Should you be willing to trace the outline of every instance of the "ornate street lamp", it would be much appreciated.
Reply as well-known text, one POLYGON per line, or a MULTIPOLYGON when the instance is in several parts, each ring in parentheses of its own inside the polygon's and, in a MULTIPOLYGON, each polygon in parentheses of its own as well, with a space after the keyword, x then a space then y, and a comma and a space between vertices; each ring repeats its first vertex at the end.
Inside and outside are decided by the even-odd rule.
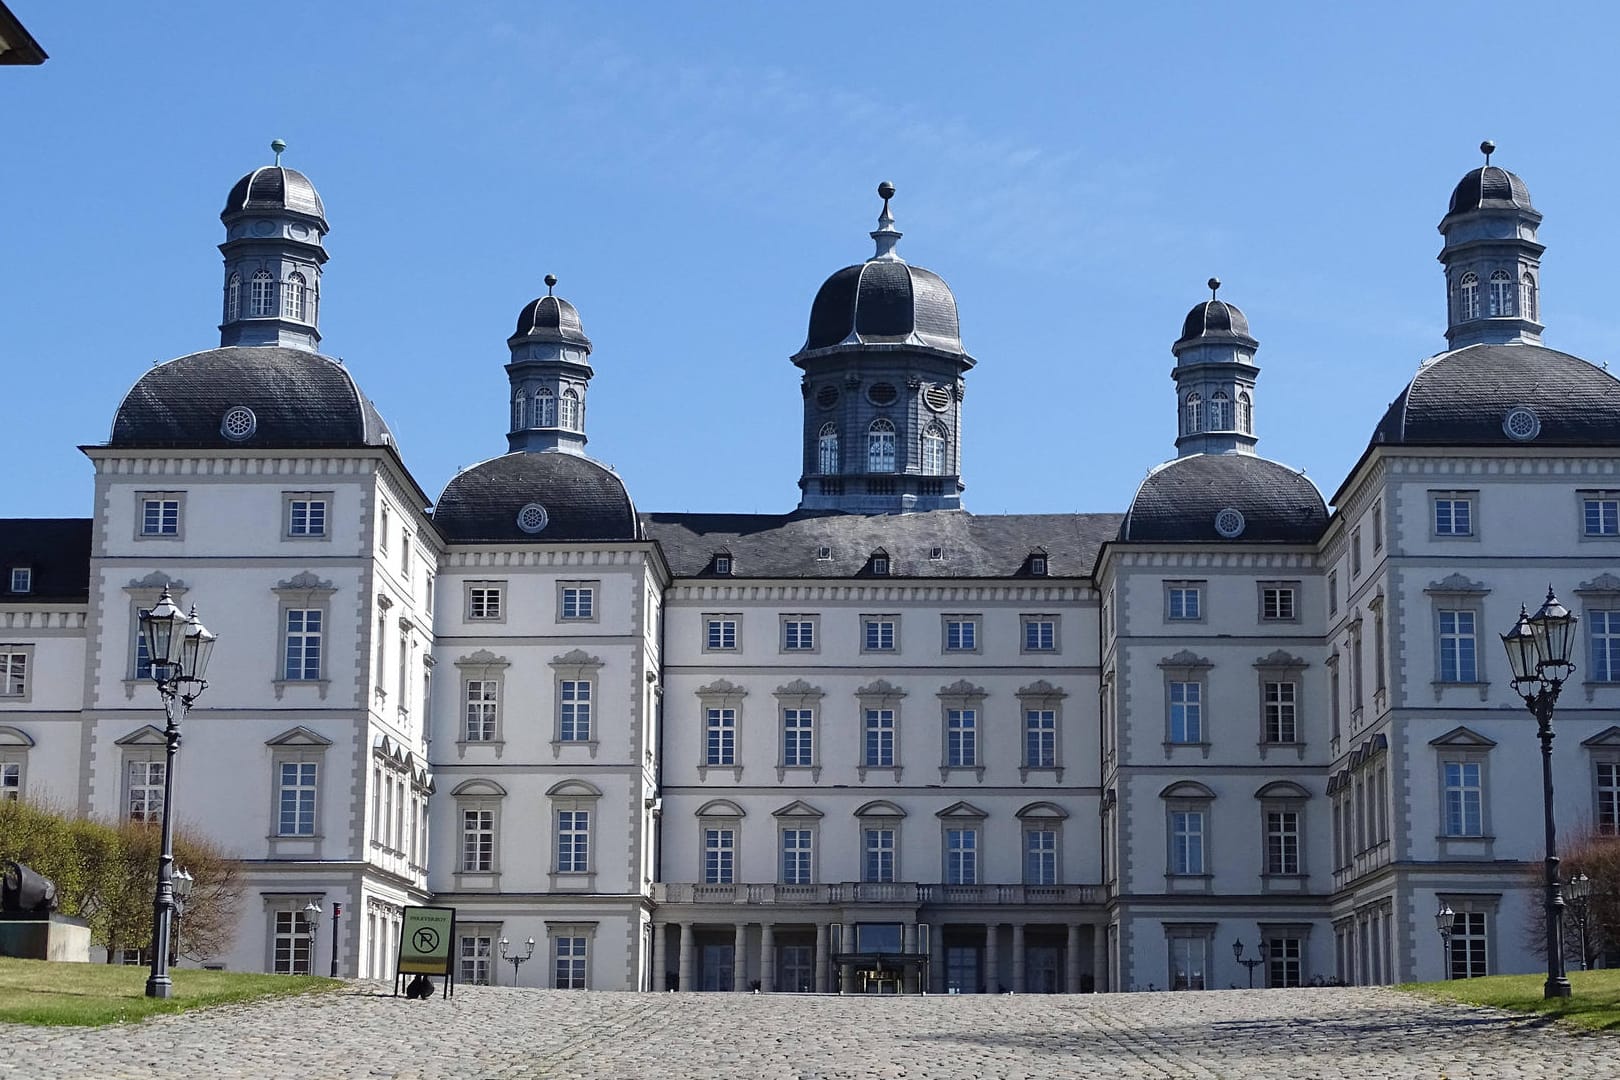
POLYGON ((1569 882, 1567 888, 1569 904, 1575 916, 1580 937, 1581 966, 1583 971, 1589 969, 1587 922, 1590 898, 1591 880, 1584 872, 1578 872, 1569 882))
POLYGON ((1254 968, 1266 962, 1267 950, 1263 941, 1259 947, 1259 957, 1245 959, 1243 955, 1244 946, 1240 939, 1236 939, 1232 945, 1235 961, 1247 968, 1248 980, 1248 988, 1253 989, 1254 968))
POLYGON ((1455 921, 1455 913, 1442 898, 1434 917, 1437 930, 1442 937, 1443 945, 1443 968, 1446 980, 1452 978, 1451 963, 1451 936, 1453 932, 1455 921))
POLYGON ((174 910, 175 924, 171 948, 170 967, 174 966, 182 947, 181 943, 183 918, 186 912, 186 905, 194 889, 195 880, 193 875, 183 867, 173 872, 174 910))
POLYGON ((1545 913, 1547 944, 1547 977, 1544 988, 1544 998, 1568 997, 1572 991, 1564 969, 1562 926, 1564 902, 1560 892, 1553 797, 1552 760, 1552 716, 1562 686, 1576 667, 1570 660, 1578 618, 1559 602, 1549 586, 1546 600, 1533 617, 1521 606, 1521 615, 1512 630, 1502 636, 1513 675, 1512 685, 1537 720, 1542 751, 1545 836, 1546 844, 1545 877, 1546 884, 1545 913))
POLYGON ((177 907, 173 863, 172 805, 174 764, 180 741, 180 722, 207 685, 204 676, 216 637, 203 626, 193 605, 190 616, 183 616, 165 588, 156 606, 140 616, 140 628, 150 662, 151 675, 162 700, 166 719, 165 735, 166 755, 161 824, 161 847, 155 896, 151 970, 145 989, 146 997, 172 998, 172 982, 169 975, 171 923, 177 907))
POLYGON ((503 937, 499 941, 499 949, 501 958, 511 963, 514 969, 514 988, 517 984, 520 965, 532 957, 536 943, 532 936, 527 939, 525 952, 521 955, 514 953, 509 954, 509 940, 503 937))
POLYGON ((323 910, 318 901, 312 900, 302 909, 302 924, 308 939, 308 960, 306 974, 313 974, 317 935, 323 910))

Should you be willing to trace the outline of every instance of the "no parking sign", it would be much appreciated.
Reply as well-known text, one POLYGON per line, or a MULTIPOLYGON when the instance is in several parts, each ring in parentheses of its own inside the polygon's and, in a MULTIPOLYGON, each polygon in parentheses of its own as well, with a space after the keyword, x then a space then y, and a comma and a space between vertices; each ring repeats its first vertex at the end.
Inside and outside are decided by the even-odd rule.
POLYGON ((453 979, 452 943, 454 938, 455 909, 446 907, 422 907, 412 906, 404 909, 396 971, 396 994, 398 979, 406 975, 438 975, 446 978, 447 994, 453 979))

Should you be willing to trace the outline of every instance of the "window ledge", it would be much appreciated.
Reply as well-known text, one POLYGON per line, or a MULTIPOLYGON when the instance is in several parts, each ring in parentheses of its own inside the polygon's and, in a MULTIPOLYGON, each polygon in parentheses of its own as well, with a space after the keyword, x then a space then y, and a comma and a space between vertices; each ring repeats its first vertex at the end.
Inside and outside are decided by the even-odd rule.
POLYGON ((1601 689, 1606 690, 1620 689, 1620 680, 1586 680, 1581 683, 1587 702, 1594 701, 1596 692, 1601 689))
POLYGON ((595 892, 595 871, 579 872, 565 872, 551 871, 548 876, 551 888, 555 891, 570 892, 595 892))
POLYGON ((1437 679, 1431 682, 1435 701, 1440 703, 1446 689, 1476 689, 1481 702, 1486 700, 1490 684, 1488 681, 1446 681, 1437 679))
POLYGON ((896 782, 901 781, 902 767, 898 765, 890 766, 874 766, 861 764, 857 766, 858 779, 863 783, 867 781, 869 772, 887 772, 892 773, 892 779, 896 782))
POLYGON ((973 773, 977 782, 982 783, 984 778, 986 767, 982 765, 966 766, 954 766, 944 765, 939 768, 939 774, 942 782, 948 782, 953 773, 973 773))
POLYGON ((1163 744, 1166 759, 1171 758, 1175 750, 1196 748, 1200 750, 1203 758, 1208 758, 1213 745, 1207 741, 1199 742, 1174 742, 1166 740, 1163 744))
POLYGON ((589 758, 596 759, 599 746, 599 740, 568 740, 554 739, 550 743, 554 759, 559 759, 564 747, 577 747, 582 746, 588 748, 589 758))
POLYGON ((272 681, 276 699, 281 700, 287 687, 294 686, 314 686, 318 688, 320 700, 326 700, 330 683, 327 679, 308 680, 304 679, 293 680, 283 679, 277 679, 272 681))
POLYGON ((493 747, 497 760, 503 756, 505 741, 498 739, 491 740, 458 740, 455 744, 457 748, 458 758, 465 758, 468 748, 485 747, 493 747))
POLYGON ((1261 761, 1266 759, 1269 751, 1285 751, 1290 750, 1294 751, 1298 760, 1303 760, 1307 745, 1304 741, 1298 741, 1274 742, 1262 740, 1257 744, 1261 761))
POLYGON ((740 781, 743 769, 741 764, 728 765, 722 764, 698 763, 697 768, 700 780, 707 780, 709 770, 730 770, 734 781, 740 781))
POLYGON ((1028 782, 1031 773, 1044 773, 1051 774, 1056 783, 1061 783, 1063 778, 1064 766, 1021 766, 1019 771, 1021 782, 1028 782))
POLYGON ((821 765, 799 766, 777 765, 776 770, 779 782, 784 782, 788 773, 809 773, 812 782, 819 782, 822 769, 821 765))

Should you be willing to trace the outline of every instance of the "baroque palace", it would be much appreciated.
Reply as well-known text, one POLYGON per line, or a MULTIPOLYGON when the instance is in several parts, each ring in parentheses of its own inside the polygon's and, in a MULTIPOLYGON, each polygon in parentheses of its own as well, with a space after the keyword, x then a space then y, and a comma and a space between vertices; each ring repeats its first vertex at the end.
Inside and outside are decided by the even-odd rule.
POLYGON ((389 976, 405 905, 454 905, 460 979, 492 981, 503 940, 537 942, 525 985, 628 990, 1067 992, 1243 985, 1232 942, 1263 958, 1257 984, 1373 983, 1534 970, 1541 961, 1524 931, 1540 898, 1525 868, 1542 856, 1532 729, 1494 638, 1552 580, 1581 618, 1581 674, 1561 702, 1555 757, 1560 820, 1613 831, 1620 809, 1620 383, 1596 365, 1541 345, 1539 213, 1519 177, 1486 161, 1458 182, 1442 220, 1446 351, 1419 363, 1330 500, 1299 472, 1258 454, 1258 340, 1242 310, 1215 295, 1194 305, 1174 342, 1175 456, 1149 474, 1124 514, 974 515, 962 503, 964 386, 974 369, 945 280, 903 259, 886 184, 871 257, 831 275, 815 297, 800 351, 802 473, 798 509, 779 515, 643 513, 618 475, 586 453, 592 346, 577 309, 551 289, 522 309, 508 342, 510 397, 488 408, 509 430, 434 499, 413 480, 383 419, 343 365, 318 351, 326 211, 309 178, 277 163, 242 176, 226 199, 221 343, 138 373, 104 444, 83 448, 96 473, 90 518, 0 520, 0 797, 47 798, 95 815, 153 819, 161 804, 165 755, 137 619, 166 590, 219 632, 211 689, 188 717, 176 777, 178 814, 243 859, 246 886, 233 946, 207 962, 234 969, 389 976), (310 902, 344 905, 335 940, 301 925, 310 902), (1443 953, 1433 912, 1456 913, 1443 953))

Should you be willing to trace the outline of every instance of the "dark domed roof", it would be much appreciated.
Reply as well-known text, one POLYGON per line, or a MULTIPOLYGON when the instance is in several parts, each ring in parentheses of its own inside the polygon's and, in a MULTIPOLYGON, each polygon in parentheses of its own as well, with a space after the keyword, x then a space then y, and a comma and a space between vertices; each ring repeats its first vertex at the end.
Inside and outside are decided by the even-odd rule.
POLYGON ((1487 165, 1473 170, 1464 176, 1453 191, 1447 215, 1482 209, 1534 209, 1527 187, 1520 177, 1500 167, 1487 165))
POLYGON ((304 350, 268 346, 219 348, 174 359, 147 371, 128 393, 115 414, 109 445, 122 447, 335 448, 391 445, 394 439, 373 404, 365 398, 347 369, 332 359, 304 350), (226 414, 233 412, 233 439, 225 435, 226 414))
POLYGON ((960 354, 966 352, 961 342, 956 303, 951 290, 939 275, 896 258, 879 258, 839 270, 823 283, 814 301, 802 353, 844 344, 913 344, 960 354))
POLYGON ((442 534, 451 542, 474 543, 633 540, 638 538, 636 512, 620 478, 603 465, 576 453, 553 451, 511 453, 468 468, 448 482, 432 514, 442 534), (526 520, 541 526, 533 532, 519 526, 520 515, 532 505, 542 510, 526 520))
POLYGON ((1577 357, 1533 344, 1474 344, 1427 361, 1384 415, 1373 435, 1373 444, 1484 445, 1620 445, 1620 381, 1599 367, 1577 357), (1513 437, 1508 431, 1508 414, 1519 410, 1513 437))
POLYGON ((1213 299, 1195 305, 1185 318, 1181 337, 1176 344, 1197 338, 1240 339, 1253 342, 1246 316, 1239 308, 1224 301, 1213 299))
POLYGON ((261 211, 280 212, 289 211, 320 219, 323 229, 326 225, 323 205, 318 193, 308 178, 296 170, 277 165, 259 167, 241 178, 232 188, 221 216, 225 217, 242 212, 261 211))
POLYGON ((1173 460, 1155 469, 1141 484, 1119 533, 1122 541, 1177 543, 1315 543, 1327 523, 1327 511, 1321 494, 1305 475, 1281 464, 1248 453, 1195 454, 1173 460))
POLYGON ((592 344, 584 332, 577 309, 567 300, 548 294, 526 304, 520 313, 513 339, 521 338, 577 345, 589 350, 592 344))

